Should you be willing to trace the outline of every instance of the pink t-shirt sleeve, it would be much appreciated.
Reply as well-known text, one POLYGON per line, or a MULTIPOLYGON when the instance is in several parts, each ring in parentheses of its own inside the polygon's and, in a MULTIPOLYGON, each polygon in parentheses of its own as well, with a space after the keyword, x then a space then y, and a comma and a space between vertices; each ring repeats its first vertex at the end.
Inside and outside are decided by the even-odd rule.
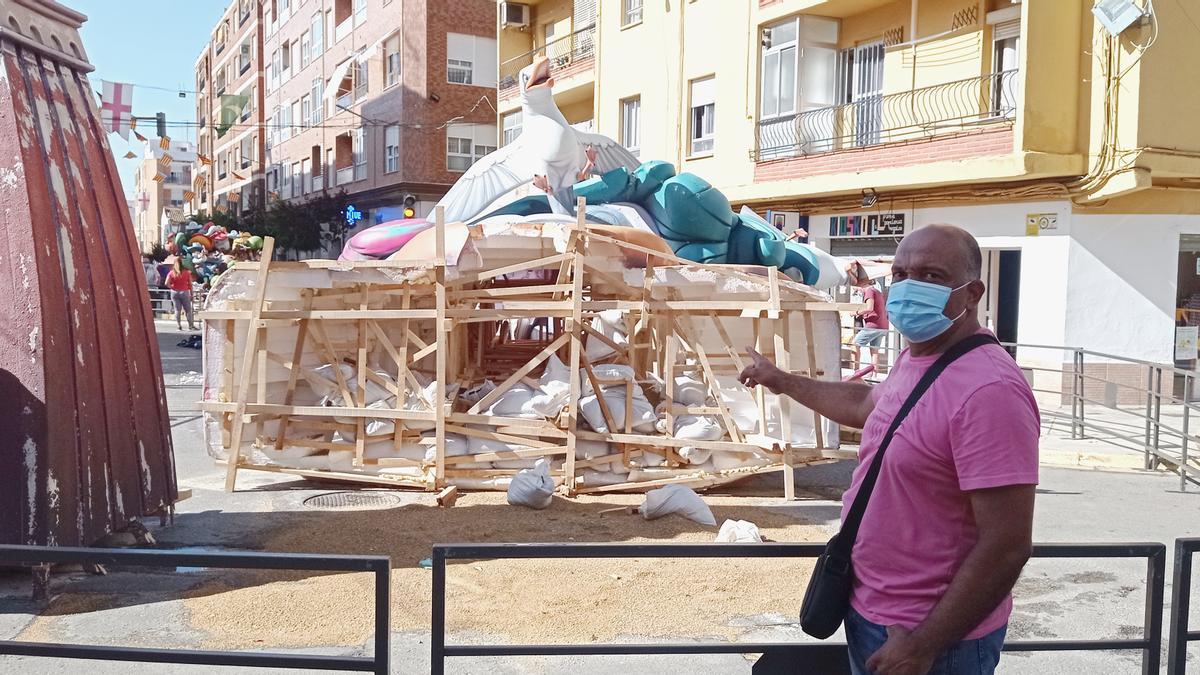
POLYGON ((1013 383, 1001 380, 984 385, 972 393, 952 419, 950 427, 950 444, 960 489, 966 491, 1013 485, 1038 484, 1038 446, 1040 423, 1035 403, 1028 390, 1013 383))

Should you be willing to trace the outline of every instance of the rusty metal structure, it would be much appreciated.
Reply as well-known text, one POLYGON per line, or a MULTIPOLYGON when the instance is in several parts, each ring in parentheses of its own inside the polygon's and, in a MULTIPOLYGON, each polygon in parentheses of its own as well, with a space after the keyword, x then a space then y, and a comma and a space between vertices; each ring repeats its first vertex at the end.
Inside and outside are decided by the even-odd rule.
POLYGON ((88 77, 90 71, 78 30, 87 17, 51 0, 0 0, 0 461, 0 543, 85 546, 136 517, 165 513, 178 498, 172 447, 157 341, 130 217, 88 77))

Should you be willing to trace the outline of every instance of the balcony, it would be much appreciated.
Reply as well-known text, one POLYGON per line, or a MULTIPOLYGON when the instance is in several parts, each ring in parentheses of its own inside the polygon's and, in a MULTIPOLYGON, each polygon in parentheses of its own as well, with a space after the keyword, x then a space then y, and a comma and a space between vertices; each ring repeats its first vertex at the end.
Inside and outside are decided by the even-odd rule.
POLYGON ((352 165, 341 169, 338 169, 336 173, 336 181, 338 186, 345 185, 355 181, 356 179, 356 175, 355 166, 352 165))
POLYGON ((755 162, 835 152, 896 142, 930 138, 938 135, 972 130, 991 125, 1013 124, 1018 106, 1019 70, 1008 70, 976 78, 965 79, 902 92, 870 97, 854 102, 809 110, 792 115, 759 121, 756 128, 758 147, 750 153, 755 162))
POLYGON ((498 95, 501 100, 517 96, 519 92, 517 77, 521 69, 531 64, 536 57, 545 56, 550 60, 552 77, 561 80, 583 72, 591 72, 594 68, 596 25, 593 23, 570 34, 552 41, 543 46, 508 59, 500 64, 499 71, 498 95))
POLYGON ((334 36, 334 44, 341 42, 352 31, 354 26, 353 18, 352 16, 345 19, 335 27, 334 36))

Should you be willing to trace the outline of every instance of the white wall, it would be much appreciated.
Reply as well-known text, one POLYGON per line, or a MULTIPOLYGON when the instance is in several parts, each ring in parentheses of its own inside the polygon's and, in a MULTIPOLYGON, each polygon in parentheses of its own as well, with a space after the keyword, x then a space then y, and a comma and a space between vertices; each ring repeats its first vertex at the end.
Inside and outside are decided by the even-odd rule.
POLYGON ((1179 234, 1200 233, 1200 215, 1095 215, 1077 214, 1070 249, 1071 284, 1068 290, 1067 317, 1067 341, 1082 347, 1121 356, 1171 364, 1173 356, 1179 234))

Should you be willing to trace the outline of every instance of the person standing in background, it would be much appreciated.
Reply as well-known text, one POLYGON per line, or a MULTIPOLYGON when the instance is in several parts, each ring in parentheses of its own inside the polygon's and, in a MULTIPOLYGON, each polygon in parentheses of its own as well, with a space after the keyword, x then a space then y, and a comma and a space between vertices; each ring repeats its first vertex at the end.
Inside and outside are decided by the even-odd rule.
POLYGON ((192 301, 192 291, 193 277, 191 272, 183 267, 181 258, 176 257, 171 272, 167 274, 166 285, 171 289, 175 310, 175 315, 178 329, 182 332, 181 314, 186 314, 189 330, 196 330, 194 325, 192 301))
POLYGON ((872 357, 872 362, 877 372, 881 371, 883 348, 889 327, 886 306, 883 294, 872 281, 861 264, 856 264, 854 269, 855 275, 855 284, 862 292, 865 306, 853 315, 862 321, 863 325, 854 336, 852 343, 856 367, 862 367, 861 351, 864 348, 868 348, 872 357))

